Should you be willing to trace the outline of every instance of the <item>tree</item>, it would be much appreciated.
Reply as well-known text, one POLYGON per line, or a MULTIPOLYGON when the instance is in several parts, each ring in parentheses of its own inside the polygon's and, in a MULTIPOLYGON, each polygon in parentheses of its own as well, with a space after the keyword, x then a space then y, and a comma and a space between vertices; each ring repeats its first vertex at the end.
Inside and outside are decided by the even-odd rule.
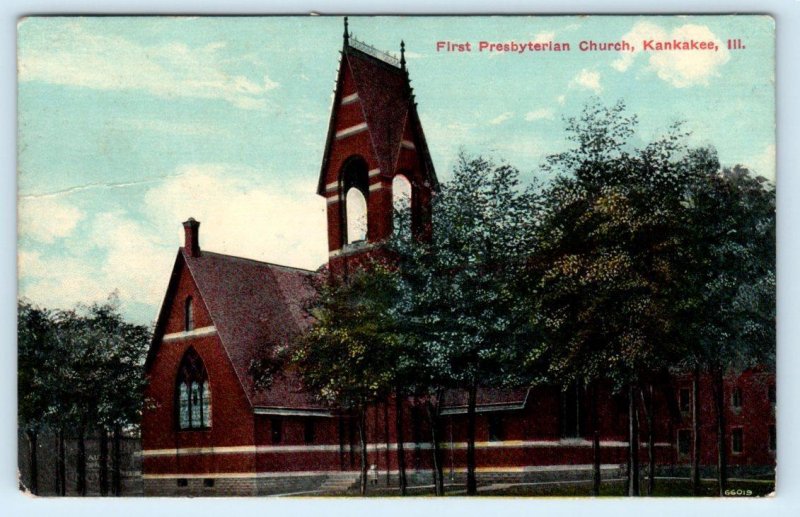
MULTIPOLYGON (((724 495, 727 484, 727 450, 724 391, 724 377, 758 365, 774 371, 775 356, 775 186, 740 166, 720 170, 712 160, 704 175, 696 181, 687 197, 685 245, 693 251, 684 273, 683 339, 691 343, 683 365, 693 371, 696 402, 697 386, 701 373, 710 374, 717 423, 718 477, 719 496, 724 495)), ((693 476, 695 490, 699 490, 698 454, 700 439, 699 411, 695 401, 693 476)))
POLYGON ((53 322, 49 310, 39 308, 27 301, 19 301, 18 307, 18 404, 19 424, 28 439, 29 462, 31 471, 30 490, 33 494, 38 494, 38 459, 37 454, 39 433, 47 424, 53 413, 54 405, 54 380, 52 368, 54 357, 53 322))
POLYGON ((357 268, 345 278, 321 279, 318 283, 318 295, 311 309, 315 321, 310 330, 301 336, 291 353, 291 362, 300 374, 305 388, 319 400, 355 418, 359 436, 361 459, 360 493, 365 496, 367 483, 366 411, 369 406, 387 398, 396 387, 395 368, 395 352, 402 343, 393 320, 391 308, 394 302, 395 276, 391 269, 376 261, 363 268, 357 268))
POLYGON ((63 496, 66 492, 65 437, 74 434, 78 441, 78 452, 76 460, 77 490, 80 495, 86 495, 86 434, 97 428, 100 441, 100 493, 105 496, 108 491, 108 429, 114 429, 113 466, 112 484, 115 495, 120 493, 119 441, 122 428, 137 424, 141 409, 144 378, 143 369, 144 359, 149 343, 150 331, 145 327, 125 322, 120 314, 117 298, 112 294, 106 303, 64 311, 49 311, 36 308, 25 302, 19 304, 20 333, 19 337, 20 359, 19 369, 21 422, 28 427, 45 423, 58 431, 58 457, 57 466, 58 492, 63 496))
POLYGON ((114 495, 120 495, 121 490, 120 455, 120 441, 123 428, 139 424, 143 402, 141 396, 145 386, 145 378, 143 374, 144 362, 151 335, 151 330, 144 326, 127 323, 121 317, 116 299, 112 296, 106 304, 92 304, 85 322, 88 327, 90 339, 94 342, 93 354, 99 357, 101 366, 96 381, 98 391, 96 427, 100 441, 100 495, 107 495, 109 487, 108 470, 108 434, 113 434, 111 490, 114 495))
POLYGON ((566 385, 577 382, 591 386, 594 462, 593 493, 599 494, 599 439, 596 416, 596 386, 604 382, 627 392, 629 411, 629 446, 628 495, 639 495, 638 398, 642 395, 649 425, 650 491, 652 487, 654 467, 651 397, 646 397, 659 373, 679 354, 675 344, 674 298, 681 295, 675 279, 682 250, 678 238, 682 196, 695 171, 684 162, 687 153, 680 124, 672 124, 665 135, 638 149, 631 144, 636 128, 636 117, 627 116, 623 102, 611 107, 588 105, 579 116, 567 119, 568 139, 576 144, 573 148, 549 158, 545 170, 556 174, 544 196, 545 206, 539 232, 540 255, 534 267, 536 309, 532 312, 535 325, 543 335, 538 347, 531 348, 531 359, 546 359, 552 376, 566 385))
POLYGON ((531 237, 534 215, 530 211, 534 190, 522 191, 519 185, 519 173, 515 168, 479 157, 470 158, 462 154, 455 168, 453 179, 442 186, 432 202, 433 235, 429 240, 406 239, 394 242, 394 253, 398 258, 405 289, 400 298, 405 305, 401 310, 408 325, 406 331, 421 348, 419 369, 421 382, 432 396, 429 400, 440 400, 440 394, 447 389, 467 390, 468 443, 467 454, 467 493, 472 496, 477 492, 475 454, 476 398, 479 387, 519 385, 522 378, 518 371, 519 352, 526 341, 529 315, 523 300, 517 296, 518 275, 523 271, 526 257, 533 253, 531 237))

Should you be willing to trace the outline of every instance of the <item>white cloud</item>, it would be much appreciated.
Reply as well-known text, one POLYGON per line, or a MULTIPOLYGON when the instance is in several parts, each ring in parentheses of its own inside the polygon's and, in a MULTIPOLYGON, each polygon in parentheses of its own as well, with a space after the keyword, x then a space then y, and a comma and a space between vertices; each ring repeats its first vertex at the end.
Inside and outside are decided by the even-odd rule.
POLYGON ((54 308, 70 308, 80 303, 90 303, 104 301, 112 291, 116 290, 124 306, 134 303, 157 307, 163 296, 169 276, 172 259, 175 249, 164 246, 149 227, 131 219, 121 212, 99 213, 88 223, 88 233, 81 237, 80 245, 71 245, 60 248, 64 253, 41 252, 21 249, 18 254, 18 264, 20 281, 20 294, 43 306, 54 308))
POLYGON ((150 225, 141 223, 120 212, 98 214, 93 220, 87 245, 96 247, 105 252, 105 260, 99 271, 95 271, 93 275, 104 279, 102 292, 106 294, 112 289, 118 289, 121 301, 134 301, 155 305, 160 302, 166 288, 175 248, 167 246, 150 225))
POLYGON ((83 28, 79 20, 69 24, 51 25, 48 31, 39 31, 42 41, 27 35, 23 23, 20 27, 20 43, 18 61, 19 81, 36 81, 101 90, 139 90, 164 98, 183 97, 223 100, 243 109, 259 109, 266 105, 265 94, 279 85, 266 76, 255 78, 232 74, 228 71, 223 42, 194 49, 182 43, 172 43, 144 46, 121 37, 92 34, 83 28))
POLYGON ((154 231, 164 237, 170 245, 177 247, 183 243, 183 231, 180 223, 191 216, 201 222, 200 247, 213 251, 294 266, 315 269, 327 260, 327 241, 325 201, 314 193, 316 185, 312 182, 286 184, 278 188, 263 181, 268 172, 239 167, 206 164, 181 167, 178 174, 148 191, 145 196, 145 208, 151 215, 154 231))
POLYGON ((556 99, 559 105, 564 105, 566 101, 566 96, 564 95, 559 95, 556 99))
POLYGON ((554 40, 556 33, 551 31, 549 32, 543 32, 537 33, 533 39, 533 43, 544 43, 549 42, 554 40))
POLYGON ((665 30, 659 26, 649 22, 637 22, 629 32, 623 35, 621 39, 630 43, 634 48, 634 52, 619 52, 619 58, 612 62, 612 67, 621 72, 627 71, 634 61, 634 60, 641 52, 642 41, 651 39, 662 40, 666 40, 668 36, 665 30))
POLYGON ((499 125, 513 117, 514 113, 512 112, 505 112, 490 120, 489 124, 495 125, 499 125))
POLYGON ((61 199, 50 197, 19 198, 19 231, 20 237, 29 237, 42 243, 51 243, 57 239, 69 236, 74 230, 79 221, 84 218, 83 212, 76 207, 65 203, 61 199))
MULTIPOLYGON (((275 184, 265 180, 269 172, 237 166, 205 164, 181 167, 145 193, 143 208, 144 218, 136 218, 122 211, 98 213, 81 224, 80 232, 63 230, 66 225, 53 225, 66 237, 57 250, 20 249, 18 254, 20 295, 44 306, 56 308, 70 308, 77 304, 104 301, 112 291, 117 290, 124 310, 130 310, 132 305, 158 307, 163 297, 177 248, 183 245, 183 230, 181 222, 191 216, 201 221, 200 242, 201 249, 314 270, 327 260, 327 238, 324 200, 315 194, 315 182, 275 184)), ((72 213, 72 208, 62 202, 56 205, 52 198, 43 198, 44 204, 28 205, 26 212, 33 221, 47 206, 50 214, 54 205, 66 213, 72 213)), ((36 229, 50 239, 49 225, 36 229)), ((155 310, 140 317, 155 317, 155 310)))
POLYGON ((602 87, 600 83, 601 76, 599 72, 582 69, 570 83, 570 87, 589 90, 599 93, 602 91, 602 87))
POLYGON ((554 113, 553 109, 549 108, 541 108, 527 113, 525 116, 525 121, 533 121, 545 119, 554 119, 554 113))
POLYGON ((708 85, 711 78, 718 75, 718 69, 730 60, 730 54, 724 44, 706 25, 686 24, 669 32, 657 25, 647 22, 639 22, 622 38, 634 45, 635 51, 620 53, 620 57, 612 63, 612 67, 621 72, 628 70, 637 55, 649 55, 649 68, 655 72, 659 78, 678 88, 683 88, 698 85, 708 85), (666 51, 642 51, 642 41, 651 39, 658 41, 687 41, 714 42, 718 50, 666 51))

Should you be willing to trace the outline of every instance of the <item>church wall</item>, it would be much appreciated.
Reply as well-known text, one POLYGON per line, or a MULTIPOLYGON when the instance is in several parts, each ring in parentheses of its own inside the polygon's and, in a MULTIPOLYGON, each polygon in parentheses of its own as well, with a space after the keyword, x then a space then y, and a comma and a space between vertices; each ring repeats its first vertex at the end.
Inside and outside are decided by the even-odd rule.
POLYGON ((218 472, 255 470, 253 452, 218 457, 180 452, 188 449, 208 449, 212 447, 239 447, 254 444, 253 416, 249 404, 217 334, 195 336, 179 334, 184 330, 183 316, 184 302, 187 296, 193 296, 195 329, 212 326, 212 322, 187 268, 180 265, 180 277, 170 304, 165 336, 173 338, 160 343, 158 352, 148 371, 148 382, 142 428, 143 470, 145 477, 152 474, 218 472), (178 369, 182 358, 190 347, 194 348, 205 364, 211 389, 212 413, 212 427, 207 430, 178 430, 175 392, 178 369))

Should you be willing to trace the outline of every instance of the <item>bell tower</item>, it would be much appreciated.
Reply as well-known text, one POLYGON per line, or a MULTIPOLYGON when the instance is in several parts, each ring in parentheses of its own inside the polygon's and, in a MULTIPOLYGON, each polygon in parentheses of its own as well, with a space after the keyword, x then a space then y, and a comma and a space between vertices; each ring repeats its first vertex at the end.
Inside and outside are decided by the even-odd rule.
POLYGON ((329 267, 336 274, 346 271, 350 265, 381 253, 381 244, 391 236, 394 224, 410 224, 413 234, 423 239, 431 233, 430 216, 431 196, 439 187, 418 114, 405 60, 405 45, 402 41, 399 59, 354 38, 348 28, 348 20, 345 16, 343 43, 326 144, 321 167, 317 192, 327 200, 329 267), (411 203, 411 221, 393 221, 394 203, 411 203))

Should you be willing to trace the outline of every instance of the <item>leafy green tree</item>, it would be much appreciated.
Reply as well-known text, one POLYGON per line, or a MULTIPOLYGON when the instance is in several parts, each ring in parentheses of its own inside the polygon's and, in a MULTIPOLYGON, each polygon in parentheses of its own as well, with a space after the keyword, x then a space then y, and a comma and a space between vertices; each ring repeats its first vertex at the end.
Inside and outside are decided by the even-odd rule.
MULTIPOLYGON (((692 252, 683 276, 684 310, 682 323, 683 339, 692 345, 686 347, 687 353, 682 366, 693 371, 695 398, 701 373, 710 374, 717 425, 718 475, 719 496, 724 495, 727 484, 727 449, 724 390, 724 378, 755 366, 775 371, 775 186, 740 166, 720 170, 710 159, 706 174, 697 181, 687 196, 686 211, 685 244, 692 252)), ((695 490, 699 490, 699 471, 697 459, 700 443, 699 407, 695 401, 693 478, 695 490)))
POLYGON ((145 386, 145 378, 143 374, 144 362, 152 331, 145 326, 126 323, 120 314, 116 300, 112 298, 106 303, 93 305, 89 308, 88 317, 84 320, 89 332, 87 336, 93 343, 93 355, 98 356, 100 367, 95 383, 98 390, 96 424, 100 445, 99 466, 100 494, 107 495, 109 490, 108 467, 108 435, 113 435, 111 488, 114 495, 119 495, 121 490, 120 457, 120 447, 121 435, 124 428, 139 424, 143 401, 141 396, 145 386))
POLYGON ((28 441, 29 460, 31 475, 29 490, 34 494, 38 494, 38 461, 37 454, 39 433, 51 421, 54 410, 54 388, 53 361, 55 356, 52 317, 49 310, 39 308, 27 301, 19 301, 18 307, 18 404, 19 426, 23 429, 28 441))
POLYGON ((315 322, 309 331, 301 336, 292 351, 291 363, 301 375, 305 388, 319 400, 355 418, 359 436, 361 456, 360 493, 365 495, 367 483, 366 412, 369 406, 387 398, 396 387, 395 368, 396 351, 402 343, 392 316, 396 281, 392 270, 378 262, 363 268, 356 268, 345 278, 322 279, 318 285, 318 295, 311 310, 315 322))
MULTIPOLYGON (((535 326, 543 334, 538 347, 531 347, 531 358, 548 362, 551 376, 568 385, 576 382, 591 386, 594 462, 593 493, 599 493, 599 436, 597 431, 596 388, 602 382, 627 392, 629 404, 629 446, 628 494, 639 494, 638 457, 638 400, 640 393, 651 393, 655 377, 679 354, 674 344, 675 324, 673 299, 680 294, 675 281, 680 254, 679 221, 683 193, 696 172, 684 162, 687 153, 679 123, 670 127, 665 135, 638 149, 631 144, 636 132, 636 117, 627 116, 623 102, 612 106, 588 105, 581 115, 567 120, 568 139, 575 144, 571 149, 549 158, 546 170, 557 175, 544 194, 545 206, 540 227, 539 258, 535 261, 536 305, 533 314, 535 326)), ((652 406, 645 404, 649 425, 650 491, 654 474, 652 406)))
POLYGON ((405 332, 421 347, 417 365, 420 383, 436 401, 445 389, 467 390, 467 493, 472 496, 477 492, 475 454, 476 394, 480 387, 518 385, 522 378, 518 372, 519 352, 527 341, 528 312, 517 290, 518 279, 533 248, 528 238, 533 235, 534 215, 531 211, 533 191, 522 191, 519 184, 519 173, 515 168, 478 157, 470 158, 462 154, 455 168, 453 179, 442 186, 432 202, 433 235, 429 240, 406 239, 394 242, 394 249, 404 281, 400 299, 404 305, 399 311, 406 326, 405 332))
POLYGON ((114 434, 112 484, 115 495, 120 494, 120 437, 122 429, 137 424, 141 411, 144 382, 143 366, 151 332, 147 327, 126 323, 120 314, 117 299, 113 294, 107 302, 73 310, 51 312, 36 308, 25 302, 20 303, 19 368, 21 424, 26 426, 46 424, 57 431, 59 439, 57 468, 58 492, 62 495, 66 494, 65 436, 74 435, 78 441, 78 452, 76 460, 77 493, 86 495, 86 435, 96 429, 100 440, 100 490, 102 495, 108 494, 108 431, 113 428, 114 434))

